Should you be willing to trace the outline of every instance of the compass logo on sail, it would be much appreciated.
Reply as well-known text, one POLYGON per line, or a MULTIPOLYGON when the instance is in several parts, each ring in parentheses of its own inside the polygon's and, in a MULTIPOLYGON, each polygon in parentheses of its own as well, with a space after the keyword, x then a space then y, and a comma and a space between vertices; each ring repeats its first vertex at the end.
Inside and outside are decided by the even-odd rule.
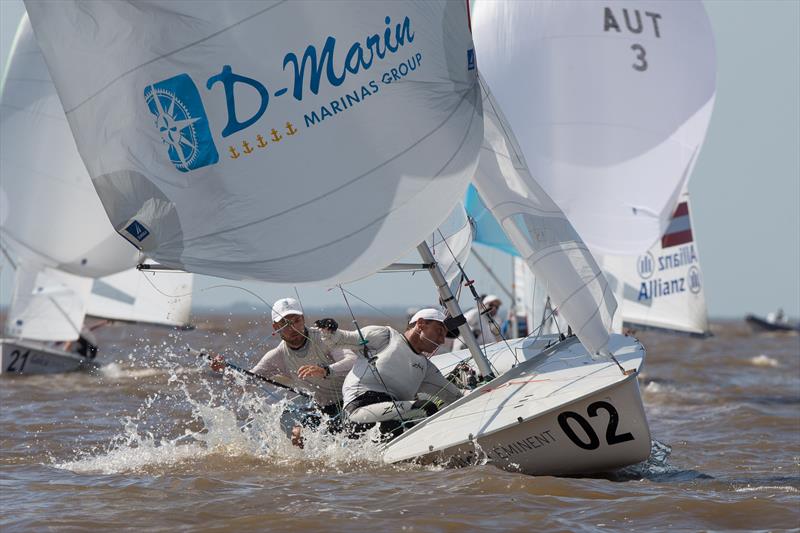
POLYGON ((155 118, 155 123, 163 142, 167 147, 168 156, 178 171, 187 172, 217 163, 219 159, 218 153, 211 134, 207 117, 198 89, 190 77, 184 73, 147 86, 144 91, 144 98, 149 110, 155 118))

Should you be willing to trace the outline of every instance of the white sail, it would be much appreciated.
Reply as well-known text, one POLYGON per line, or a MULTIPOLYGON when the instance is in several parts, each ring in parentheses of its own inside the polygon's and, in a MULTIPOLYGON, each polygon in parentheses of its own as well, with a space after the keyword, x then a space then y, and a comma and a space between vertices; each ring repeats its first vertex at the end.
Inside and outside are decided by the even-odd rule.
POLYGON ((689 177, 706 132, 715 96, 715 46, 708 18, 700 1, 664 1, 660 0, 591 2, 589 1, 476 2, 472 20, 480 70, 503 109, 514 111, 508 117, 529 163, 532 174, 567 215, 585 242, 596 252, 620 254, 642 254, 664 233, 682 186, 689 177))
POLYGON ((481 80, 484 102, 484 142, 480 162, 474 183, 481 197, 508 236, 511 242, 550 296, 552 302, 591 354, 605 353, 616 302, 607 282, 591 254, 565 215, 531 176, 523 155, 515 139, 511 128, 485 82, 481 80))
POLYGON ((90 276, 106 275, 134 266, 138 252, 115 233, 95 192, 78 152, 60 102, 26 16, 24 16, 16 34, 9 63, 0 84, 0 193, 0 233, 3 243, 18 260, 31 260, 79 275, 90 276))
POLYGON ((113 320, 176 326, 185 326, 189 324, 192 298, 193 274, 178 272, 149 273, 132 269, 116 274, 95 280, 91 290, 86 313, 93 316, 113 320))
POLYGON ((517 257, 512 257, 514 277, 513 290, 516 315, 524 317, 527 328, 527 334, 546 335, 567 332, 567 327, 560 328, 558 321, 558 309, 553 309, 542 283, 538 282, 525 261, 517 257))
POLYGON ((17 263, 14 295, 8 313, 5 331, 7 336, 42 341, 70 341, 78 338, 83 322, 87 300, 92 284, 91 280, 31 263, 17 263))
POLYGON ((433 255, 447 282, 451 283, 459 277, 461 273, 459 266, 464 264, 468 258, 471 250, 473 235, 473 230, 462 202, 459 202, 448 217, 426 241, 433 255))
POLYGON ((643 329, 657 329, 702 336, 710 334, 698 247, 691 228, 689 196, 685 189, 662 238, 644 254, 637 256, 622 256, 606 255, 598 258, 621 305, 614 319, 614 331, 621 332, 624 328, 643 329))
POLYGON ((350 281, 377 271, 416 246, 442 222, 459 199, 475 169, 482 136, 480 97, 465 2, 169 2, 128 3, 28 0, 26 5, 80 151, 115 229, 157 262, 190 271, 237 279, 255 279, 286 283, 350 281))

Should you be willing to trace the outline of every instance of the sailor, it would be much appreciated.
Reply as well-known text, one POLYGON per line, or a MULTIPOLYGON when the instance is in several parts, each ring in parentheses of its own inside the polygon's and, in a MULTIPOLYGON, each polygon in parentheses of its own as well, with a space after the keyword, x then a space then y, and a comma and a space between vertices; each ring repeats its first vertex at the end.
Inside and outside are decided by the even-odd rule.
MULTIPOLYGON (((497 314, 502 302, 496 295, 490 294, 482 298, 478 306, 466 312, 464 316, 470 328, 475 336, 477 343, 481 345, 501 340, 500 332, 495 322, 494 318, 497 314)), ((460 350, 466 348, 466 344, 460 339, 456 339, 453 345, 453 350, 460 350)))
POLYGON ((76 353, 92 361, 97 356, 98 348, 98 342, 91 329, 84 326, 81 330, 79 337, 77 340, 76 353))
POLYGON ((404 422, 428 416, 436 412, 438 408, 433 397, 444 403, 453 402, 462 396, 462 391, 446 379, 429 359, 444 341, 446 332, 443 313, 433 308, 425 308, 415 313, 409 321, 405 332, 401 333, 388 326, 366 326, 359 331, 337 331, 337 343, 362 346, 365 340, 369 357, 359 356, 353 368, 345 379, 343 388, 344 408, 352 428, 358 433, 378 423, 383 434, 390 438, 402 432, 404 422), (428 398, 419 398, 422 393, 428 398))
MULTIPOLYGON (((264 355, 250 371, 266 378, 286 377, 292 380, 294 386, 310 393, 314 399, 313 412, 302 412, 295 408, 287 408, 280 420, 285 431, 291 434, 292 443, 302 448, 301 426, 319 426, 322 414, 329 416, 328 430, 335 431, 341 429, 342 386, 344 379, 356 360, 356 354, 347 348, 334 346, 332 334, 337 330, 337 323, 332 319, 325 319, 317 322, 315 327, 306 327, 304 314, 299 302, 292 298, 284 298, 275 302, 272 308, 272 325, 274 332, 280 335, 281 343, 264 355)), ((218 355, 212 361, 211 368, 216 371, 223 371, 225 363, 224 358, 218 355)))
POLYGON ((774 324, 784 324, 787 322, 782 308, 780 308, 774 312, 770 312, 767 316, 767 322, 774 324))

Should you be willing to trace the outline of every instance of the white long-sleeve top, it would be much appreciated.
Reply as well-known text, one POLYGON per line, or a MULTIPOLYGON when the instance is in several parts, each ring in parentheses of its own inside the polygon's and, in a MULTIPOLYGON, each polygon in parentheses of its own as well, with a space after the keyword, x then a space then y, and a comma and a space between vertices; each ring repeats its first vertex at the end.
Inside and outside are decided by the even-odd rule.
MULTIPOLYGON (((364 356, 359 353, 354 366, 343 382, 343 396, 345 405, 366 392, 371 391, 385 393, 400 401, 413 401, 418 393, 424 393, 438 397, 448 403, 455 401, 462 396, 460 389, 446 379, 434 364, 425 356, 414 352, 403 335, 392 328, 384 326, 367 326, 362 329, 368 348, 377 358, 373 367, 364 356)), ((360 346, 360 335, 354 331, 337 331, 337 344, 341 345, 360 346)))
POLYGON ((308 391, 319 405, 324 406, 342 402, 342 388, 345 377, 352 368, 357 356, 352 350, 337 346, 337 335, 328 333, 314 327, 307 329, 307 338, 305 344, 297 350, 290 348, 283 340, 276 348, 269 350, 251 370, 258 375, 269 378, 281 375, 290 378, 294 387, 308 391), (301 380, 297 376, 298 368, 307 365, 328 366, 331 374, 326 377, 314 377, 301 380))

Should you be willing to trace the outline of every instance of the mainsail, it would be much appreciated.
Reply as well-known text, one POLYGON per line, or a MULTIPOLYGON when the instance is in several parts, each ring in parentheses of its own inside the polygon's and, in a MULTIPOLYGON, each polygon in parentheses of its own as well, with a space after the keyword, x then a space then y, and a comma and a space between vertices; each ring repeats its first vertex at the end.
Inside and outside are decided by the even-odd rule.
POLYGON ((692 230, 690 216, 689 193, 684 190, 666 231, 662 238, 645 253, 638 256, 623 256, 605 255, 598 258, 621 305, 614 319, 614 331, 621 331, 625 328, 642 329, 656 329, 701 336, 709 335, 708 318, 697 244, 692 230))
POLYGON ((180 272, 148 273, 132 269, 120 273, 95 280, 89 296, 86 311, 87 315, 118 321, 145 323, 173 326, 185 326, 189 324, 192 298, 193 274, 180 272))
POLYGON ((688 179, 705 136, 715 96, 715 48, 710 24, 701 2, 648 0, 635 3, 617 0, 590 2, 565 0, 556 2, 477 2, 473 14, 473 31, 481 74, 491 86, 495 98, 504 109, 515 111, 508 117, 529 164, 531 173, 569 218, 585 242, 596 252, 635 255, 643 253, 664 233, 682 187, 688 179))
POLYGON ((77 339, 80 333, 86 309, 86 302, 92 286, 92 280, 45 267, 32 263, 22 262, 17 264, 14 293, 6 321, 5 332, 8 336, 40 341, 68 341, 77 339))
POLYGON ((18 259, 83 276, 101 276, 115 273, 135 265, 138 253, 113 231, 78 153, 60 102, 26 16, 24 16, 16 34, 7 68, 0 84, 0 198, 0 235, 3 245, 18 259))
POLYGON ((290 283, 351 281, 377 271, 415 247, 441 223, 461 197, 475 169, 482 136, 481 101, 465 2, 210 2, 86 3, 68 0, 57 3, 29 0, 25 3, 81 153, 107 213, 118 233, 161 264, 220 277, 290 283))
POLYGON ((484 142, 479 166, 474 181, 477 191, 514 246, 536 277, 542 281, 553 303, 590 353, 597 354, 605 353, 616 302, 606 280, 588 249, 562 211, 531 176, 524 157, 502 112, 485 82, 480 80, 484 101, 484 142))
POLYGON ((460 201, 447 218, 426 240, 431 252, 448 283, 452 284, 455 280, 460 279, 461 271, 459 266, 465 263, 470 254, 473 237, 473 228, 463 205, 460 201))

